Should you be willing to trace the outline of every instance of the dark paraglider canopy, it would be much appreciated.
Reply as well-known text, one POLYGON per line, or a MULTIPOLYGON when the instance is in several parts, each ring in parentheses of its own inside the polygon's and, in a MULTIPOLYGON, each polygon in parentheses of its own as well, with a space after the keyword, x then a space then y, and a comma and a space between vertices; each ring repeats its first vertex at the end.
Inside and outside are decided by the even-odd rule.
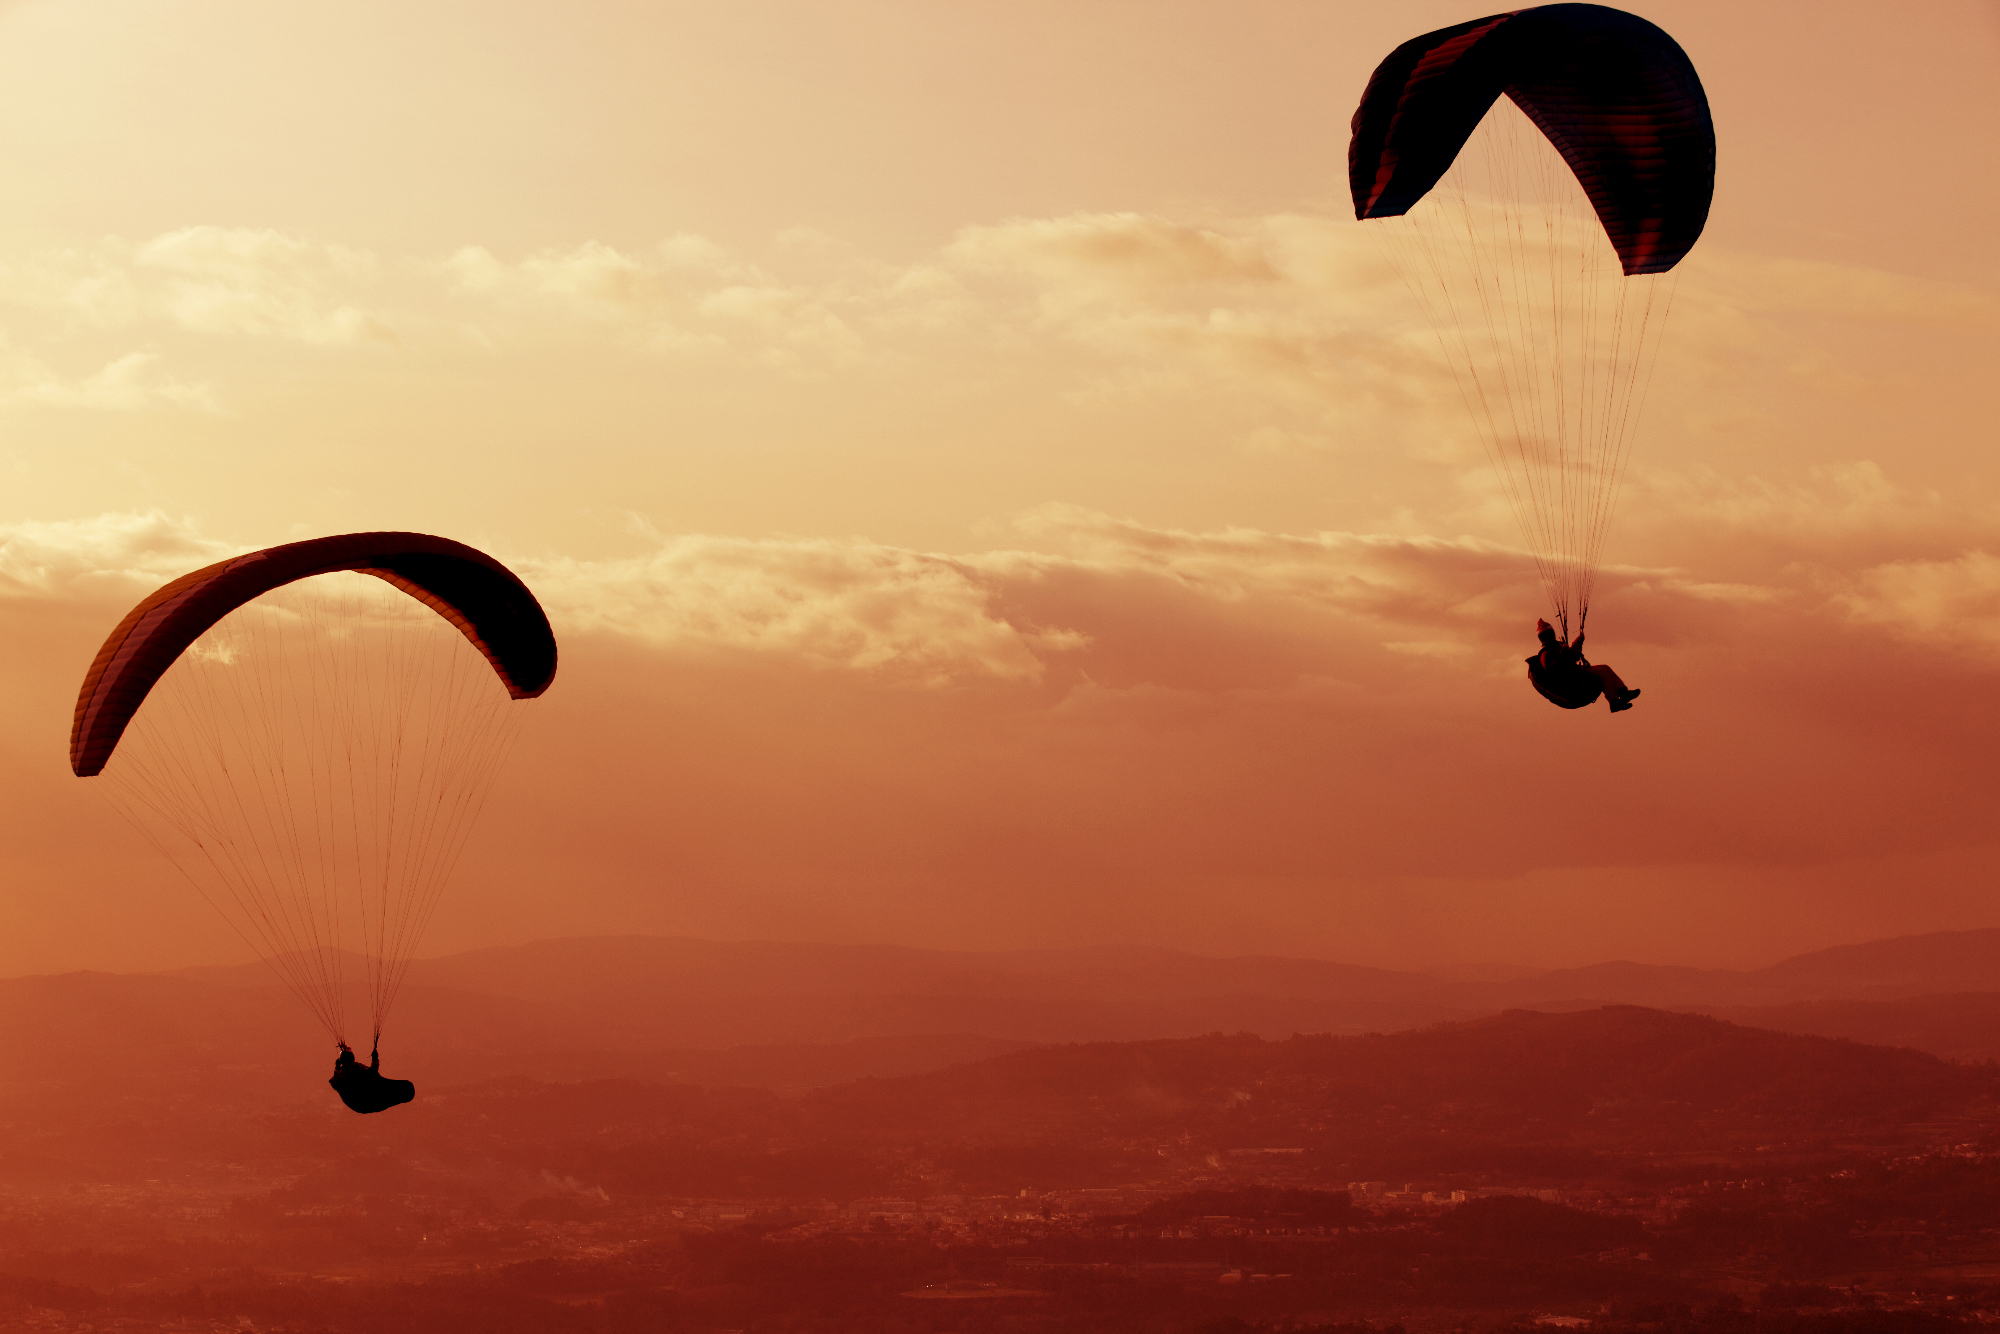
POLYGON ((299 580, 344 570, 380 577, 438 613, 483 654, 515 700, 537 697, 551 684, 556 668, 557 647, 545 613, 527 587, 501 563, 470 546, 424 534, 388 532, 340 535, 277 546, 214 564, 172 581, 139 603, 110 634, 86 675, 76 706, 71 743, 72 767, 78 777, 101 772, 133 716, 162 675, 186 649, 226 615, 263 594, 299 580))
POLYGON ((1546 592, 1550 617, 1565 638, 1582 632, 1675 290, 1676 266, 1700 237, 1713 199, 1716 135, 1699 76, 1673 37, 1642 18, 1600 4, 1550 4, 1474 20, 1404 41, 1376 67, 1352 119, 1348 169, 1356 216, 1422 307, 1546 592))
POLYGON ((1353 119, 1349 158, 1350 184, 1358 220, 1404 215, 1438 183, 1496 99, 1504 92, 1555 146, 1578 179, 1628 275, 1666 272, 1685 256, 1702 232, 1712 199, 1716 150, 1713 124, 1702 84, 1683 49, 1655 24, 1621 10, 1593 4, 1554 4, 1478 19, 1419 36, 1397 47, 1375 70, 1353 119))

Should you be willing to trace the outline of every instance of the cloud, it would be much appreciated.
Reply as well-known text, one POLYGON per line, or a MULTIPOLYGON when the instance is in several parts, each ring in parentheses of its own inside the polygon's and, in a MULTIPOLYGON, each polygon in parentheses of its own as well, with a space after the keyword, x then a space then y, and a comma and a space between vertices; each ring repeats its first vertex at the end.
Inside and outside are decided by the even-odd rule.
POLYGON ((680 352, 736 346, 766 363, 797 369, 811 363, 852 358, 861 340, 832 306, 840 294, 816 295, 805 287, 781 283, 701 236, 685 234, 668 237, 649 252, 626 253, 593 240, 567 250, 545 250, 508 263, 481 247, 465 247, 442 266, 459 292, 507 307, 542 306, 590 321, 630 329, 640 345, 654 351, 680 352))
POLYGON ((945 261, 963 269, 1037 276, 1044 291, 1044 307, 1057 314, 1108 299, 1175 291, 1233 292, 1276 285, 1284 277, 1270 248, 1257 236, 1183 224, 1155 216, 1127 213, 1074 215, 964 228, 944 250, 945 261))
POLYGON ((1798 258, 1757 255, 1704 246, 1687 260, 1693 297, 1773 314, 1960 326, 1991 325, 2000 307, 1991 294, 1967 287, 1859 266, 1798 258))
POLYGON ((144 297, 134 279, 125 247, 109 242, 96 254, 73 249, 45 252, 0 268, 0 293, 11 302, 35 308, 63 311, 94 326, 115 327, 135 323, 144 317, 144 297))
MULTIPOLYGON (((619 634, 656 645, 719 645, 920 688, 985 681, 1058 688, 1272 689, 1320 676, 1401 689, 1411 656, 1472 679, 1518 674, 1523 611, 1540 603, 1532 561, 1522 549, 1484 539, 1339 532, 1288 534, 1249 529, 1168 530, 1069 505, 1047 505, 1016 518, 1010 533, 1021 545, 949 556, 853 540, 673 537, 645 556, 606 562, 540 562, 530 577, 567 627, 619 634)), ((1871 465, 1825 469, 1800 486, 1656 484, 1654 523, 1677 525, 1683 543, 1714 556, 1694 569, 1616 565, 1599 573, 1599 601, 1615 609, 1619 640, 1692 649, 1753 634, 1766 653, 1785 643, 1808 655, 1850 651, 1859 635, 1948 644, 1983 653, 2000 647, 2000 519, 1891 487, 1871 465)))
POLYGON ((841 360, 857 354, 860 341, 847 323, 826 304, 794 289, 773 285, 751 286, 738 285, 715 291, 701 301, 701 314, 749 328, 763 337, 766 358, 781 364, 792 364, 801 353, 822 360, 841 360))
MULTIPOLYGON (((1286 213, 1195 221, 1131 213, 1087 213, 969 226, 936 251, 900 265, 870 261, 819 235, 782 236, 756 261, 697 234, 675 234, 639 248, 588 240, 508 258, 473 242, 440 259, 391 257, 269 229, 193 226, 149 240, 41 253, 0 268, 0 297, 100 328, 144 326, 333 348, 471 337, 490 350, 607 343, 668 356, 730 358, 747 367, 823 375, 876 366, 937 381, 1020 371, 1046 391, 1140 399, 1157 407, 1192 400, 1239 415, 1242 448, 1290 453, 1393 449, 1460 468, 1480 458, 1449 360, 1378 229, 1340 218, 1286 213)), ((1995 326, 1992 298, 1970 289, 1851 266, 1729 252, 1707 244, 1682 266, 1662 362, 1702 381, 1731 380, 1731 392, 1685 395, 1689 414, 1713 414, 1726 401, 1731 422, 1768 419, 1763 386, 1804 377, 1831 386, 1892 374, 1848 357, 1829 327, 1878 320, 1965 333, 1995 326)))
POLYGON ((1832 599, 1858 623, 1878 629, 1909 644, 1929 650, 1971 650, 1986 662, 2000 662, 2000 555, 1980 548, 1949 559, 1892 561, 1864 570, 1851 577, 1832 599))
POLYGON ((34 357, 0 343, 0 406, 26 405, 106 411, 136 411, 159 405, 220 414, 225 408, 209 385, 184 381, 160 370, 158 353, 134 352, 117 358, 89 375, 73 379, 65 378, 34 357))
POLYGON ((134 256, 137 269, 165 279, 157 298, 173 322, 195 331, 281 338, 319 345, 395 342, 395 334, 385 322, 353 302, 352 294, 374 277, 375 259, 365 251, 317 243, 271 230, 196 226, 165 234, 142 245, 134 256))
POLYGON ((129 596, 245 549, 205 537, 190 520, 176 520, 158 511, 115 513, 75 520, 0 524, 0 597, 43 601, 129 596))
MULTIPOLYGON (((1281 402, 1297 423, 1263 422, 1261 440, 1324 448, 1331 432, 1433 442, 1453 435, 1469 446, 1455 377, 1423 310, 1399 273, 1389 237, 1344 218, 1284 213, 1196 223, 1153 215, 1086 213, 967 227, 934 254, 905 265, 866 264, 822 237, 784 240, 765 264, 754 263, 699 235, 674 235, 644 250, 622 250, 594 240, 506 260, 475 244, 434 267, 460 298, 486 303, 481 326, 539 308, 619 331, 661 352, 725 348, 785 368, 938 355, 938 336, 954 351, 1020 354, 1058 338, 1094 354, 1089 373, 1110 390, 1143 369, 1146 392, 1222 390, 1281 402)), ((1705 245, 1678 277, 1667 356, 1705 365, 1721 357, 1742 373, 1825 374, 1813 321, 1832 317, 1990 328, 1996 311, 1990 297, 1968 289, 1857 267, 1731 252, 1705 245)), ((518 335, 547 336, 546 327, 529 324, 518 335)))
POLYGON ((1312 348, 1375 318, 1382 299, 1300 302, 1297 294, 1360 281, 1385 292, 1396 282, 1367 243, 1329 225, 1289 216, 1224 228, 1191 226, 1156 217, 1120 214, 1040 219, 966 229, 938 253, 902 267, 859 262, 821 238, 786 240, 772 262, 811 271, 788 277, 749 262, 698 236, 674 236, 648 251, 622 251, 595 241, 506 261, 477 245, 457 251, 441 268, 459 295, 493 303, 493 316, 535 304, 603 325, 634 327, 660 350, 721 345, 786 368, 922 355, 921 340, 947 333, 972 342, 1020 346, 1053 330, 1118 358, 1166 350, 1187 357, 1314 366, 1317 373, 1365 359, 1312 348))
POLYGON ((198 333, 277 339, 319 346, 394 344, 398 337, 386 318, 368 307, 364 294, 378 283, 378 263, 368 251, 323 243, 273 230, 198 225, 166 233, 135 246, 109 239, 90 252, 71 250, 47 252, 0 271, 0 294, 19 304, 66 313, 89 325, 120 328, 153 322, 198 333))
POLYGON ((1898 485, 1872 460, 1809 467, 1781 481, 1752 476, 1728 478, 1709 468, 1649 471, 1633 489, 1622 526, 1639 546, 1700 551, 1701 570, 1673 572, 1688 596, 1776 610, 1795 632, 1808 623, 1831 635, 1864 631, 1878 643, 1919 646, 1989 663, 2000 650, 2000 511, 1975 493, 1961 496, 1898 485))
POLYGON ((1532 584, 1533 563, 1519 550, 1480 540, 1337 533, 1290 535, 1242 529, 1203 533, 1154 528, 1070 505, 1048 505, 1017 518, 1011 534, 1028 545, 957 555, 915 551, 859 540, 669 536, 644 555, 610 561, 528 560, 520 565, 562 631, 611 634, 666 648, 714 647, 855 674, 886 684, 924 688, 990 683, 1068 688, 1085 679, 1125 687, 1149 682, 1202 689, 1263 685, 1325 670, 1351 653, 1345 641, 1441 656, 1489 651, 1497 597, 1532 584))
POLYGON ((510 265, 481 246, 463 247, 444 262, 443 268, 460 290, 490 297, 546 297, 562 299, 588 309, 615 311, 642 309, 658 304, 657 273, 633 259, 597 242, 587 242, 568 252, 546 251, 510 265))
POLYGON ((548 248, 509 263, 477 244, 461 248, 445 261, 441 270, 461 291, 517 300, 532 298, 552 299, 595 314, 625 313, 641 316, 662 313, 680 293, 766 280, 757 268, 735 258, 717 244, 697 234, 678 234, 665 238, 646 253, 629 254, 592 239, 568 249, 548 248))
MULTIPOLYGON (((1798 486, 1683 486, 1686 569, 1624 565, 1603 572, 1603 651, 1647 695, 1633 714, 1558 714, 1520 680, 1536 596, 1526 556, 1507 545, 1458 536, 1176 528, 1064 505, 1022 514, 991 549, 947 554, 850 539, 668 535, 627 559, 519 558, 499 550, 546 604, 563 641, 563 678, 541 702, 467 874, 494 900, 547 905, 548 928, 767 934, 772 920, 863 938, 1118 939, 1346 956, 1415 912, 1475 955, 1494 930, 1510 950, 1623 919, 1639 901, 1667 934, 1619 934, 1602 948, 1698 950, 1714 926, 1674 916, 1690 897, 1737 898, 1782 879, 1784 911, 1877 912, 1884 877, 1956 854, 1964 887, 1989 883, 1993 780, 1985 737, 2000 721, 1990 684, 2000 640, 2000 526, 1850 469, 1798 486), (1903 534, 1851 556, 1823 534, 1860 523, 1871 503, 1903 534)), ((190 523, 151 513, 0 526, 0 604, 16 634, 59 640, 40 681, 16 688, 56 784, 61 722, 77 670, 114 616, 151 585, 237 550, 190 523)), ((1886 928, 1924 929, 1921 906, 1899 891, 1886 928)))
POLYGON ((1234 396, 1255 420, 1240 442, 1249 449, 1321 452, 1362 444, 1472 458, 1478 450, 1459 405, 1456 379, 1403 282, 1369 230, 1344 219, 1285 214, 1193 224, 1158 216, 1085 214, 966 229, 942 252, 945 265, 982 297, 986 319, 1002 314, 1025 334, 1059 337, 1094 354, 1090 369, 1102 391, 1116 393, 1126 377, 1144 368, 1140 391, 1150 398, 1234 396))
MULTIPOLYGON (((606 634, 655 648, 718 649, 764 655, 819 669, 840 669, 890 684, 929 687, 981 681, 1032 681, 1041 675, 1041 654, 1060 654, 1082 643, 1072 631, 1011 623, 994 608, 999 592, 995 579, 965 560, 854 540, 752 539, 689 535, 664 539, 645 555, 620 560, 522 559, 511 562, 528 578, 563 634, 606 634)), ((46 602, 130 596, 246 548, 205 536, 193 522, 150 511, 73 520, 0 524, 0 596, 46 602)))
MULTIPOLYGON (((1214 691, 1281 688, 1316 676, 1399 689, 1412 657, 1474 680, 1513 673, 1527 632, 1517 621, 1540 601, 1532 559, 1518 548, 1480 538, 1334 532, 1289 535, 1250 528, 1192 531, 1157 527, 1079 507, 1052 503, 1016 517, 1008 532, 1015 544, 960 555, 920 551, 856 539, 668 535, 641 554, 613 559, 525 558, 512 562, 540 595, 562 635, 601 635, 675 653, 719 651, 916 690, 996 684, 1062 692, 1083 686, 1214 691)), ((2000 522, 1937 508, 1888 486, 1871 468, 1828 470, 1815 488, 1659 486, 1654 498, 1678 503, 1672 518, 1715 559, 1695 569, 1613 565, 1599 574, 1599 601, 1617 608, 1621 641, 1686 646, 1727 641, 1751 617, 1761 641, 1826 644, 1863 632, 1987 653, 2000 647, 2000 522), (1872 510, 1906 518, 1876 545, 1840 541, 1839 537, 1872 510), (1924 514, 1951 526, 1952 555, 1910 554, 1938 535, 1916 521, 1924 514)), ((241 548, 203 536, 192 524, 149 512, 0 528, 0 578, 12 595, 65 596, 71 591, 162 580, 241 548)))
MULTIPOLYGON (((1055 336, 1091 353, 1087 369, 1108 392, 1143 370, 1142 390, 1150 397, 1235 395, 1257 419, 1241 438, 1247 448, 1318 451, 1390 448, 1463 467, 1480 458, 1453 367, 1468 351, 1440 348, 1437 322, 1399 274, 1394 238, 1375 224, 1290 214, 1191 223, 1157 216, 1084 214, 967 228, 926 267, 943 269, 974 297, 972 320, 1025 342, 1055 336)), ((1661 288, 1657 387, 1646 416, 1682 413, 1706 435, 1781 422, 1779 397, 1808 382, 1827 395, 1895 385, 1915 371, 1843 342, 1853 329, 1895 322, 1909 331, 1912 350, 1940 330, 1965 347, 2000 330, 2000 303, 1977 289, 1855 266, 1734 252, 1707 242, 1661 288)), ((1475 352, 1486 331, 1483 315, 1470 309, 1442 319, 1475 352)), ((1537 353, 1533 370, 1581 375, 1578 358, 1537 353)))
POLYGON ((776 655, 819 667, 842 668, 894 682, 935 687, 979 681, 1033 681, 1041 676, 1043 654, 1061 652, 1079 642, 1071 631, 1016 625, 995 612, 996 587, 976 566, 965 561, 858 541, 745 539, 692 535, 666 539, 654 552, 625 560, 524 562, 524 569, 563 630, 616 633, 656 645, 706 646, 776 655))
POLYGON ((1354 225, 1290 215, 1198 226, 1156 216, 1083 214, 964 229, 943 251, 943 261, 962 276, 1006 280, 1026 286, 1041 319, 1076 336, 1112 346, 1131 346, 1134 339, 1160 339, 1192 348, 1205 338, 1267 340, 1279 329, 1292 338, 1380 325, 1400 299, 1400 282, 1354 225))
MULTIPOLYGON (((1015 534, 1047 550, 1004 549, 955 556, 853 539, 747 538, 694 534, 662 538, 645 554, 619 559, 524 558, 513 562, 547 606, 560 634, 597 634, 676 652, 722 650, 904 688, 1043 684, 1051 671, 1086 661, 1103 681, 1188 683, 1190 660, 1217 686, 1267 681, 1274 662, 1293 672, 1312 670, 1312 650, 1293 646, 1272 659, 1272 635, 1329 643, 1350 635, 1408 640, 1411 628, 1477 623, 1480 600, 1529 576, 1525 556, 1490 543, 1345 534, 1292 536, 1248 530, 1199 533, 1157 529, 1071 506, 1048 506, 1020 518, 1015 534)), ((113 582, 122 596, 243 548, 206 537, 193 524, 152 512, 0 527, 0 581, 13 597, 92 596, 113 582)))

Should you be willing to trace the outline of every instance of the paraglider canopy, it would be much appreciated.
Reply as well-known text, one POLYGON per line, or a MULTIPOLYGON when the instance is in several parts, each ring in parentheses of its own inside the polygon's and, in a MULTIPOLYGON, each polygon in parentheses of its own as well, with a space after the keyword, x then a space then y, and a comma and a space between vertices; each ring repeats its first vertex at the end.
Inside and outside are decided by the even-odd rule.
POLYGON ((1579 180, 1628 275, 1666 272, 1685 256, 1702 232, 1712 200, 1716 138, 1704 89, 1688 56, 1667 33, 1638 15, 1594 4, 1553 4, 1482 18, 1422 35, 1398 46, 1377 68, 1353 117, 1349 159, 1350 184, 1358 220, 1404 215, 1436 185, 1498 97, 1504 92, 1555 146, 1579 180))
POLYGON ((1374 71, 1352 118, 1348 171, 1355 214, 1420 303, 1548 596, 1549 613, 1565 637, 1581 634, 1673 295, 1676 267, 1703 231, 1713 195, 1716 143, 1710 110, 1695 67, 1672 37, 1645 19, 1600 4, 1549 4, 1477 19, 1415 37, 1394 49, 1374 71))
POLYGON ((78 693, 70 760, 265 960, 339 1042, 346 1042, 351 977, 365 982, 372 1034, 377 1036, 519 725, 518 701, 540 696, 555 675, 557 651, 547 618, 526 585, 492 557, 462 544, 420 533, 354 533, 284 545, 226 560, 174 580, 137 604, 105 640, 78 693))
POLYGON ((76 705, 71 742, 73 773, 82 778, 100 773, 146 695, 182 652, 231 611, 278 587, 317 575, 349 570, 383 579, 428 606, 453 625, 484 655, 515 700, 539 696, 551 684, 556 668, 556 644, 545 614, 527 587, 506 567, 478 550, 447 539, 415 533, 385 532, 349 534, 281 545, 214 564, 170 582, 135 606, 106 639, 87 673, 76 705))

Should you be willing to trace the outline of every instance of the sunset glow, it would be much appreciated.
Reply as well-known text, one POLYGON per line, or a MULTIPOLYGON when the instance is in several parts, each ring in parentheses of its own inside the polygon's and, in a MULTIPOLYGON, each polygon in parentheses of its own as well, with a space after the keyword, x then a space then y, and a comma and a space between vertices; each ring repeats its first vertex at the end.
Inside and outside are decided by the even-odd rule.
POLYGON ((245 957, 62 759, 74 683, 109 623, 156 583, 228 553, 311 535, 390 528, 450 534, 508 559, 549 607, 566 656, 427 942, 435 952, 561 935, 634 933, 991 948, 1129 943, 1415 967, 1636 960, 1738 966, 1883 934, 1994 925, 2000 474, 1992 448, 1996 179, 1983 162, 2000 107, 1990 9, 1928 4, 1885 28, 1875 7, 1728 6, 1665 0, 1655 13, 1701 66, 1723 142, 1715 211, 1680 283, 1591 623, 1592 643, 1648 694, 1630 715, 1556 714, 1519 679, 1539 603, 1513 527, 1408 297, 1345 207, 1345 119, 1373 61, 1403 36, 1465 17, 1429 1, 1397 6, 751 4, 564 11, 528 5, 280 12, 256 5, 20 4, 0 12, 1 468, 6 972, 158 967, 245 957))
POLYGON ((1459 0, 440 0, 307 6, 249 0, 0 0, 0 1036, 0 1334, 1991 1334, 2000 1321, 2000 170, 2000 0, 1659 0, 1634 10, 1565 1, 1483 16, 1459 0))

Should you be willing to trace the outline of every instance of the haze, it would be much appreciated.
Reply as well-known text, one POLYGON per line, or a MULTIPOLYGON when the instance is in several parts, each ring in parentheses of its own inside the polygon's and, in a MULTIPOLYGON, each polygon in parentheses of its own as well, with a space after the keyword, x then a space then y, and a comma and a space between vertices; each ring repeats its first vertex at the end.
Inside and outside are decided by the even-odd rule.
POLYGON ((248 955, 63 761, 76 683, 107 628, 146 590, 223 554, 319 533, 398 527, 455 536, 509 560, 548 605, 565 655, 428 940, 432 954, 566 936, 639 934, 984 950, 1127 944, 1413 968, 1641 962, 1748 968, 1846 941, 2000 924, 1994 899, 2000 480, 1994 457, 1996 28, 1989 5, 1654 4, 1704 74, 1724 146, 1713 224, 1687 264, 1591 628, 1593 647, 1647 694, 1633 713, 1556 715, 1520 679, 1538 594, 1447 379, 1405 350, 1410 311, 1346 209, 1344 126, 1367 70, 1399 39, 1467 16, 1455 5, 935 4, 173 6, 69 0, 0 10, 0 664, 0 874, 4 974, 236 963, 248 955))

